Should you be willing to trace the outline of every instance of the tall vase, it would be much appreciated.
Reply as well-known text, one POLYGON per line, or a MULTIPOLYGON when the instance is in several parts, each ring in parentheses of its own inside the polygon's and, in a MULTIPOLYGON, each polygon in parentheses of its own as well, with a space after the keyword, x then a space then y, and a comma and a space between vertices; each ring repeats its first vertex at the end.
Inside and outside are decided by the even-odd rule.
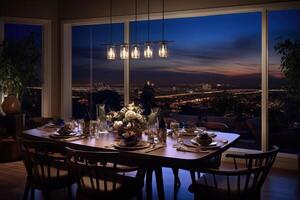
POLYGON ((15 95, 11 94, 6 97, 5 98, 1 106, 2 106, 2 109, 5 114, 9 115, 16 114, 21 112, 21 104, 17 97, 15 95))
POLYGON ((106 117, 105 116, 105 104, 97 104, 96 107, 96 111, 97 119, 101 121, 104 121, 106 117))

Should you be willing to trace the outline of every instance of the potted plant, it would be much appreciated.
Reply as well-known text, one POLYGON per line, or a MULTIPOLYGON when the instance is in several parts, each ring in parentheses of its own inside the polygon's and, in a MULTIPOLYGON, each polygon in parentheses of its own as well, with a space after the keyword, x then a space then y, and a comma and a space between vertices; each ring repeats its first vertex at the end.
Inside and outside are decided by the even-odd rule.
POLYGON ((24 89, 34 83, 40 82, 37 68, 40 61, 41 56, 39 50, 35 44, 34 38, 34 34, 32 34, 27 37, 21 40, 16 41, 10 40, 5 41, 1 44, 0 55, 0 88, 2 95, 6 96, 5 100, 3 101, 2 106, 3 111, 7 114, 15 114, 21 112, 21 105, 20 100, 22 100, 24 89))
POLYGON ((300 122, 300 83, 299 85, 300 77, 300 37, 294 40, 287 40, 280 42, 275 46, 275 51, 276 49, 277 53, 281 55, 281 63, 280 68, 283 73, 284 73, 286 82, 285 88, 286 88, 289 96, 293 99, 296 104, 298 108, 298 125, 300 122))
POLYGON ((2 57, 0 57, 0 88, 3 94, 8 95, 5 99, 2 104, 2 108, 5 114, 12 114, 19 113, 21 110, 21 105, 19 99, 18 101, 18 96, 22 87, 22 84, 19 73, 15 66, 11 64, 6 60, 2 57))

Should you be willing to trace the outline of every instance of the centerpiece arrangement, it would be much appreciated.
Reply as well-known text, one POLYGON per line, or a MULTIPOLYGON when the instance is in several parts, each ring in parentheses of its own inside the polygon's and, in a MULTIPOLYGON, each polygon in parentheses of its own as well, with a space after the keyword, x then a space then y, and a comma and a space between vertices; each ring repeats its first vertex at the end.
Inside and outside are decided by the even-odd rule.
POLYGON ((142 134, 142 132, 146 129, 147 125, 147 121, 145 117, 142 115, 143 111, 140 106, 138 106, 133 103, 127 106, 123 107, 120 111, 116 112, 111 112, 106 116, 107 120, 113 123, 113 129, 118 132, 118 133, 122 138, 125 144, 129 146, 131 146, 135 145, 140 141, 142 134))

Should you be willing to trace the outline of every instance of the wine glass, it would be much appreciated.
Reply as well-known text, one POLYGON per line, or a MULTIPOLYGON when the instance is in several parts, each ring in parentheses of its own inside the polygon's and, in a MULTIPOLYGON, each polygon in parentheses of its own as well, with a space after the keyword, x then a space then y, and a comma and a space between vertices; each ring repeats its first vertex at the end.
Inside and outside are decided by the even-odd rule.
POLYGON ((176 143, 177 142, 174 146, 175 148, 176 146, 176 148, 181 146, 182 141, 181 134, 179 130, 180 124, 177 122, 171 122, 170 124, 170 128, 171 128, 174 135, 176 139, 176 143))
POLYGON ((81 119, 77 121, 78 125, 78 132, 81 134, 83 134, 84 126, 84 121, 85 120, 81 119))

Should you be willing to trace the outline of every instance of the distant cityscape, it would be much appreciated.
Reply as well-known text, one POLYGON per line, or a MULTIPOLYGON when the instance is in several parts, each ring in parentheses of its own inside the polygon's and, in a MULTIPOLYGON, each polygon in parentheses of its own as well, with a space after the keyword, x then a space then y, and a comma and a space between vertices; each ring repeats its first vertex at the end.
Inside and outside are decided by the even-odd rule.
MULTIPOLYGON (((199 84, 183 84, 171 85, 157 86, 153 82, 152 85, 155 91, 155 98, 157 102, 158 106, 163 106, 168 105, 171 112, 180 112, 180 108, 186 105, 195 106, 209 106, 209 102, 215 97, 225 92, 232 95, 233 97, 242 96, 260 96, 261 90, 256 88, 252 89, 244 89, 234 88, 228 84, 220 84, 222 83, 214 84, 207 83, 199 84)), ((120 84, 111 85, 99 82, 100 83, 95 83, 91 88, 90 84, 73 84, 72 91, 73 89, 73 98, 80 98, 79 94, 85 94, 88 92, 92 91, 93 93, 106 90, 109 90, 117 92, 123 100, 124 90, 124 86, 120 84)), ((143 85, 131 85, 130 90, 130 95, 131 99, 138 98, 142 93, 143 85)), ((268 93, 286 93, 286 90, 282 89, 271 89, 268 93)), ((260 104, 260 102, 255 102, 256 105, 260 104)), ((271 104, 273 103, 269 102, 271 104)))

